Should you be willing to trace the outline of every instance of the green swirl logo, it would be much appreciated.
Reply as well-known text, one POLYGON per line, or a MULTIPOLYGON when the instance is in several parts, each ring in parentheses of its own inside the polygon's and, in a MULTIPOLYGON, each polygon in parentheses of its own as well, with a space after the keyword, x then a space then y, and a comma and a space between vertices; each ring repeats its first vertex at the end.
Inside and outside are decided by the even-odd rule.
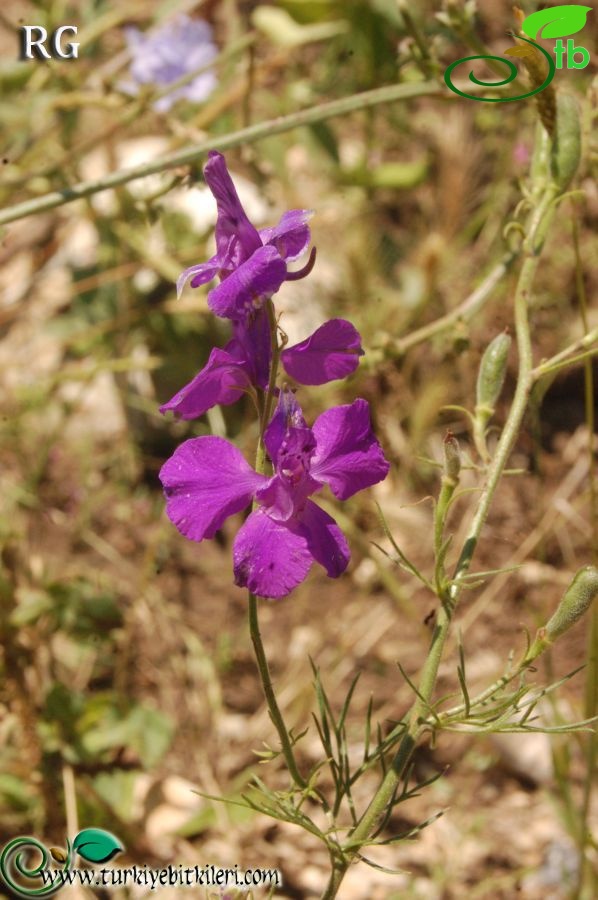
POLYGON ((0 875, 5 884, 19 897, 47 897, 54 894, 69 882, 59 876, 70 870, 74 852, 88 862, 104 864, 124 848, 113 834, 102 829, 89 828, 80 831, 72 842, 67 839, 67 849, 55 848, 47 848, 36 838, 29 836, 18 836, 5 845, 0 856, 0 875), (27 882, 41 882, 39 887, 30 887, 27 882), (57 863, 61 867, 52 866, 57 863))
POLYGON ((548 73, 543 83, 534 89, 523 94, 510 97, 482 97, 459 90, 451 80, 453 70, 462 63, 477 60, 492 60, 497 61, 507 66, 510 74, 503 80, 496 82, 487 82, 477 78, 473 72, 469 71, 469 80, 476 85, 483 87, 501 87, 511 83, 518 77, 518 67, 511 61, 495 55, 474 55, 457 60, 448 66, 444 74, 444 81, 453 92, 465 98, 485 102, 513 102, 531 97, 545 89, 551 83, 556 71, 556 66, 550 54, 542 47, 534 41, 519 36, 520 39, 538 49, 546 58, 548 65, 548 73))
POLYGON ((67 839, 67 853, 54 848, 50 850, 34 837, 22 836, 13 839, 4 848, 0 857, 0 873, 7 886, 19 896, 31 897, 50 896, 56 893, 62 884, 54 882, 45 884, 37 888, 30 888, 23 885, 22 880, 31 881, 39 881, 50 868, 53 859, 64 863, 65 872, 70 866, 72 855, 72 846, 67 839), (32 852, 40 857, 39 865, 34 865, 29 862, 32 852))
MULTIPOLYGON (((469 80, 478 87, 502 87, 511 83, 517 78, 518 70, 515 64, 501 56, 489 55, 475 55, 459 59, 449 65, 444 74, 444 81, 449 89, 460 96, 481 102, 513 102, 529 98, 543 91, 551 83, 557 68, 562 68, 563 55, 567 55, 567 66, 574 68, 583 68, 589 61, 589 52, 584 48, 575 46, 573 41, 568 41, 566 49, 560 39, 554 49, 557 56, 556 66, 552 55, 533 39, 539 36, 543 38, 559 38, 577 33, 585 26, 587 14, 591 11, 591 7, 576 5, 561 5, 542 10, 532 14, 523 21, 522 28, 532 39, 526 38, 519 34, 517 38, 542 53, 547 62, 548 70, 543 82, 532 90, 511 97, 482 97, 460 89, 452 81, 453 70, 463 63, 479 60, 490 60, 506 65, 510 73, 502 81, 488 82, 477 78, 473 71, 469 71, 469 80), (575 63, 575 53, 582 54, 582 63, 575 63), (573 54, 573 61, 569 62, 569 53, 573 54)), ((504 52, 509 55, 522 56, 534 52, 520 47, 514 47, 504 52)))

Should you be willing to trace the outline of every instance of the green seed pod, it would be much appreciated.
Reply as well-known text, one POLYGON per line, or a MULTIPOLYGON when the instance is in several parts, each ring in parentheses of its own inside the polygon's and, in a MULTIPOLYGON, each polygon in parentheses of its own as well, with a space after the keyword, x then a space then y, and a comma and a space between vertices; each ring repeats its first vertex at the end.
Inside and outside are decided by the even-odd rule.
POLYGON ((571 627, 587 612, 598 592, 598 569, 593 566, 586 566, 579 570, 563 596, 556 611, 545 627, 545 640, 552 642, 571 627))
POLYGON ((496 403, 499 397, 505 380, 509 350, 511 343, 511 337, 504 331, 493 339, 484 352, 478 373, 476 399, 476 412, 487 412, 489 417, 493 414, 496 403))
POLYGON ((565 190, 571 181, 579 166, 581 155, 581 132, 579 111, 576 99, 572 95, 559 93, 557 97, 557 109, 556 126, 553 138, 551 152, 551 172, 553 180, 561 191, 565 190))
POLYGON ((446 476, 453 481, 458 481, 461 465, 461 457, 459 444, 453 433, 449 430, 446 434, 443 441, 444 457, 445 461, 444 466, 444 471, 446 476))

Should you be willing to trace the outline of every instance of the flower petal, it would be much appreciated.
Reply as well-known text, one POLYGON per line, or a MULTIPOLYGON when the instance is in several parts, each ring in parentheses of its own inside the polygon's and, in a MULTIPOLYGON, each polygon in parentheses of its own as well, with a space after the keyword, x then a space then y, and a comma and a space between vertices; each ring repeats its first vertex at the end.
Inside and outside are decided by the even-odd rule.
POLYGON ((262 307, 256 310, 252 310, 243 320, 234 320, 232 324, 234 338, 240 349, 240 352, 247 361, 247 369, 253 384, 264 389, 268 388, 272 353, 272 344, 270 332, 270 326, 266 309, 262 307))
POLYGON ((309 548, 306 537, 293 522, 284 523, 273 520, 263 509, 256 509, 248 518, 236 536, 233 553, 235 582, 239 587, 247 587, 252 593, 267 598, 278 599, 285 596, 306 578, 314 558, 309 548))
POLYGON ((282 258, 288 261, 293 261, 303 254, 311 240, 310 230, 307 223, 313 214, 311 210, 296 209, 285 212, 276 226, 259 230, 259 234, 263 244, 269 244, 275 246, 282 258))
POLYGON ((169 401, 160 407, 162 414, 170 410, 183 419, 192 419, 200 417, 209 409, 218 404, 227 405, 234 403, 251 385, 247 361, 234 351, 238 348, 237 342, 232 341, 223 349, 213 349, 205 367, 169 401))
POLYGON ((208 162, 204 169, 204 177, 217 202, 218 216, 215 232, 217 250, 222 268, 232 271, 251 256, 262 244, 259 234, 246 215, 227 168, 224 156, 216 151, 211 151, 208 155, 208 162))
POLYGON ((301 384, 308 385, 320 385, 336 379, 344 378, 355 370, 359 363, 359 356, 363 355, 360 335, 352 324, 346 320, 337 318, 328 321, 321 326, 307 339, 282 352, 281 361, 288 374, 301 384))
POLYGON ((183 271, 177 280, 177 296, 179 298, 187 282, 191 280, 191 287, 197 287, 214 279, 218 274, 220 269, 217 257, 212 257, 209 261, 192 266, 183 271))
POLYGON ((167 515, 180 532, 191 540, 199 541, 213 537, 226 518, 248 506, 256 490, 266 479, 251 468, 238 449, 224 439, 214 436, 205 436, 187 440, 177 448, 172 456, 162 467, 159 475, 167 500, 167 515))
POLYGON ((292 390, 282 388, 275 411, 264 433, 264 443, 269 456, 275 466, 277 465, 279 452, 289 429, 293 428, 308 429, 301 409, 292 390))
POLYGON ((328 410, 318 417, 313 426, 313 432, 316 438, 316 450, 311 461, 311 475, 319 481, 328 483, 336 496, 344 501, 355 493, 384 479, 389 471, 389 464, 371 428, 368 402, 360 398, 349 405, 338 406, 328 410))
POLYGON ((350 559, 350 549, 343 533, 333 518, 312 501, 308 500, 300 516, 301 530, 307 537, 308 547, 315 560, 325 568, 329 577, 337 577, 344 572, 350 559))
POLYGON ((286 265, 276 249, 270 245, 260 248, 208 294, 208 305, 215 314, 225 318, 240 319, 259 306, 263 298, 276 292, 286 278, 286 265))

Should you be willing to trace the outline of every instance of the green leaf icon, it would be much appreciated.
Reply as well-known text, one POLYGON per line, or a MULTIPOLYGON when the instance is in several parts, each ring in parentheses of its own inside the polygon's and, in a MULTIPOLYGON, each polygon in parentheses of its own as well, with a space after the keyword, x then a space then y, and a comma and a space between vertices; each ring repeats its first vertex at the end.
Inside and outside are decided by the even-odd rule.
POLYGON ((98 863, 103 863, 108 861, 124 849, 116 837, 112 834, 102 829, 92 828, 82 830, 78 833, 73 842, 73 849, 84 859, 89 862, 98 863))
POLYGON ((523 32, 533 39, 539 36, 546 39, 565 37, 576 33, 583 29, 586 23, 587 13, 593 8, 579 5, 558 5, 535 12, 525 18, 522 25, 523 32))

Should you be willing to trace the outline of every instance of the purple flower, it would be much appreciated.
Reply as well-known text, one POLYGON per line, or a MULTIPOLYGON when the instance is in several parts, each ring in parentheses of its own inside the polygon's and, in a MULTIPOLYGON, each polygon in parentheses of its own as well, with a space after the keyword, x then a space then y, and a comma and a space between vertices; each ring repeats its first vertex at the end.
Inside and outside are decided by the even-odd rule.
MULTIPOLYGON (((217 55, 218 51, 212 40, 212 29, 207 22, 180 15, 175 19, 147 33, 142 33, 136 28, 125 28, 125 34, 132 59, 130 71, 131 81, 120 85, 126 93, 137 94, 141 85, 152 85, 158 87, 166 87, 188 74, 210 64, 217 55)), ((215 73, 208 71, 197 76, 189 82, 155 101, 154 108, 159 112, 166 112, 179 99, 184 98, 196 103, 204 101, 213 91, 217 83, 215 73)))
POLYGON ((195 288, 219 276, 221 283, 208 293, 208 305, 217 316, 240 321, 262 306, 265 298, 270 297, 277 291, 285 280, 295 280, 309 274, 315 259, 315 249, 304 269, 292 273, 287 271, 287 263, 295 260, 304 253, 310 243, 310 232, 307 223, 312 213, 307 210, 292 210, 284 213, 276 227, 257 230, 247 217, 228 171, 224 157, 216 151, 210 151, 204 171, 205 179, 216 200, 218 212, 215 234, 217 252, 209 261, 187 268, 176 281, 179 296, 188 279, 195 288))
MULTIPOLYGON (((213 350, 204 368, 170 400, 159 409, 164 413, 170 409, 185 420, 199 417, 216 404, 230 405, 253 386, 266 389, 268 385, 272 353, 270 327, 263 301, 278 289, 285 280, 303 277, 311 270, 315 256, 314 250, 306 266, 298 272, 288 273, 286 263, 299 257, 309 246, 310 234, 307 223, 310 213, 305 210, 292 210, 283 214, 278 225, 258 231, 250 222, 241 204, 222 155, 212 150, 204 171, 206 180, 217 202, 216 253, 208 262, 193 266, 182 273, 177 284, 178 294, 189 279, 194 288, 219 276, 222 282, 208 294, 208 303, 216 314, 232 320, 233 338, 224 348, 213 350)), ((352 324, 337 317, 324 323, 307 339, 281 352, 281 362, 288 375, 303 384, 318 385, 348 376, 356 369, 363 354, 360 335, 352 324)))
POLYGON ((368 403, 362 399, 325 411, 309 429, 292 393, 284 390, 263 439, 275 469, 272 478, 256 473, 234 446, 222 438, 209 436, 190 439, 183 443, 161 469, 160 476, 166 495, 168 516, 182 534, 195 541, 213 537, 227 517, 246 508, 254 500, 256 505, 237 534, 233 550, 235 583, 260 596, 277 599, 286 595, 305 579, 314 561, 320 563, 331 577, 338 577, 347 567, 350 553, 345 537, 334 520, 309 498, 327 483, 338 498, 343 500, 385 478, 390 467, 371 429, 368 403))
MULTIPOLYGON (((264 310, 257 310, 242 322, 233 322, 234 338, 222 349, 214 349, 203 369, 171 399, 160 407, 162 414, 170 410, 183 419, 195 419, 217 404, 228 405, 233 403, 254 386, 267 389, 272 353, 268 319, 264 310)), ((281 352, 281 363, 288 374, 301 384, 318 385, 345 377, 354 371, 363 352, 360 335, 351 323, 342 319, 332 319, 322 325, 306 340, 281 352)))

